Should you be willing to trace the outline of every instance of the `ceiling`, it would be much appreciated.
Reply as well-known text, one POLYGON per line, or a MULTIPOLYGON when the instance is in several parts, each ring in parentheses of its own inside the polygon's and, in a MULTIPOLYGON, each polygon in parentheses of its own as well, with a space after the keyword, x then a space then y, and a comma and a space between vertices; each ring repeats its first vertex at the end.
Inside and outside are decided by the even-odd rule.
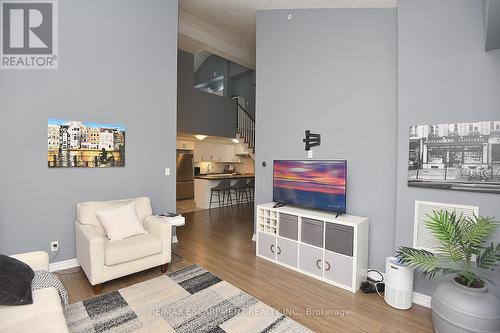
POLYGON ((373 8, 396 7, 398 0, 179 0, 179 48, 194 54, 203 51, 208 51, 247 67, 255 69, 255 19, 257 10, 274 9, 326 8, 373 8))

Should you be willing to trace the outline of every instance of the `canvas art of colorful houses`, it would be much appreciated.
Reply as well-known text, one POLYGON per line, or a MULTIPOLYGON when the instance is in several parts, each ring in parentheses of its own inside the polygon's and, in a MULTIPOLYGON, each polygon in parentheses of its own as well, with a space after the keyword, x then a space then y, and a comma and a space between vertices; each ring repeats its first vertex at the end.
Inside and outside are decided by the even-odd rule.
POLYGON ((102 124, 91 122, 73 121, 58 119, 49 119, 47 136, 48 144, 48 167, 53 168, 76 167, 123 167, 125 164, 125 127, 115 124, 102 124))

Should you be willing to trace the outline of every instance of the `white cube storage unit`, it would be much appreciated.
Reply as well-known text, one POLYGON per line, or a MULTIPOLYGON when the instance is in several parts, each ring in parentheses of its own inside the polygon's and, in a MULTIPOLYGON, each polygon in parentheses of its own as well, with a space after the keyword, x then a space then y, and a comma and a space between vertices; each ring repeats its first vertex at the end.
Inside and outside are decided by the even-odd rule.
POLYGON ((369 223, 367 218, 348 215, 342 215, 336 218, 336 214, 320 211, 286 206, 273 209, 274 203, 257 205, 257 238, 256 255, 265 259, 350 291, 355 292, 359 289, 361 282, 366 280, 367 273, 368 239, 369 223))

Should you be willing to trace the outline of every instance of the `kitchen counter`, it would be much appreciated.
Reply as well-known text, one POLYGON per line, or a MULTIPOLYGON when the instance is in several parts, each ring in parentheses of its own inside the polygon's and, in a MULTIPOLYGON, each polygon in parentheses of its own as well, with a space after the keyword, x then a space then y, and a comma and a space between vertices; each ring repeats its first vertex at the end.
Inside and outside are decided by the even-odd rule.
MULTIPOLYGON (((236 183, 238 179, 245 178, 254 178, 254 174, 252 173, 250 174, 218 174, 198 175, 194 177, 194 196, 196 207, 201 208, 208 209, 210 205, 211 188, 217 186, 221 180, 229 179, 232 185, 236 183)), ((218 201, 215 196, 212 208, 218 207, 218 201)), ((233 204, 237 204, 235 199, 235 195, 233 192, 232 199, 233 204)))
POLYGON ((248 173, 250 174, 214 174, 198 175, 193 177, 196 179, 216 180, 229 179, 250 178, 252 178, 256 175, 252 174, 248 173))

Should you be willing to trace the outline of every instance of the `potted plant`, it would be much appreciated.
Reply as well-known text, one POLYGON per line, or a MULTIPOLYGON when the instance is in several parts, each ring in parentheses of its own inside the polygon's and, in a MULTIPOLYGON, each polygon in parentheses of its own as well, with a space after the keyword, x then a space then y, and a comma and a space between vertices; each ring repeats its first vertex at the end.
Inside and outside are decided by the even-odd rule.
POLYGON ((454 275, 453 280, 440 283, 434 290, 431 302, 433 327, 436 333, 482 332, 500 332, 500 300, 488 290, 487 284, 495 284, 483 274, 488 271, 493 271, 500 261, 500 244, 485 245, 486 241, 499 225, 493 218, 485 217, 465 217, 444 211, 439 211, 427 216, 426 226, 440 243, 439 247, 432 252, 421 249, 416 249, 409 247, 399 247, 396 256, 400 262, 422 271, 424 277, 433 278, 436 274, 447 275, 454 275))

